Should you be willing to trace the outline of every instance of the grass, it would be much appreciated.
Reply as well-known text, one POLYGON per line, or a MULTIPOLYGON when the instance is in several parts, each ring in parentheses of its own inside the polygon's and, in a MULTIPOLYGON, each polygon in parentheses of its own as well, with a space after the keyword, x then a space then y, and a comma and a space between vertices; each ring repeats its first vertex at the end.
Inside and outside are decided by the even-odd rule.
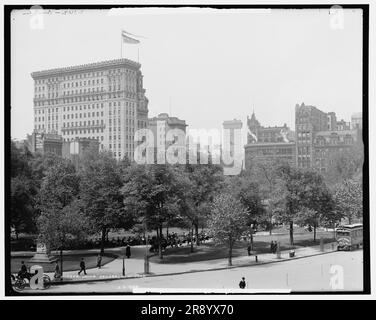
MULTIPOLYGON (((167 264, 184 263, 204 261, 208 261, 216 259, 227 259, 228 255, 228 248, 223 245, 217 245, 212 242, 194 246, 194 252, 190 253, 190 246, 184 246, 176 248, 167 248, 161 261, 157 255, 151 256, 150 261, 157 263, 167 264)), ((254 237, 254 250, 259 254, 266 253, 270 253, 270 242, 273 240, 280 242, 281 250, 285 250, 290 249, 289 238, 289 234, 284 230, 286 234, 278 235, 262 235, 254 237)), ((309 232, 302 230, 298 230, 294 237, 295 248, 312 246, 320 244, 320 237, 323 237, 324 243, 327 243, 333 241, 333 233, 324 231, 318 232, 316 242, 313 241, 313 232, 309 232)), ((234 257, 246 256, 248 254, 247 250, 248 242, 243 241, 239 241, 235 243, 232 253, 234 257)))
MULTIPOLYGON (((72 255, 63 255, 63 271, 77 271, 80 269, 79 265, 82 257, 85 261, 86 269, 88 269, 96 267, 97 261, 97 254, 89 253, 88 254, 72 255)), ((21 264, 23 260, 28 267, 36 263, 30 263, 28 262, 33 255, 26 255, 24 256, 11 257, 11 272, 16 273, 20 270, 21 264)), ((102 258, 102 266, 112 261, 116 258, 116 255, 106 254, 102 258)), ((44 272, 54 272, 55 266, 55 262, 50 264, 42 264, 44 272)))

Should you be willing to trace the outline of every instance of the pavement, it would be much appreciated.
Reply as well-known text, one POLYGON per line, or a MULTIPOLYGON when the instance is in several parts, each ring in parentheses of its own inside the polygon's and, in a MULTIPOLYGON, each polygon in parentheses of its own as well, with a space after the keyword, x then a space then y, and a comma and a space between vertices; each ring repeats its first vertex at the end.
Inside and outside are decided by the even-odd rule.
MULTIPOLYGON (((145 246, 136 246, 132 247, 132 254, 130 259, 124 258, 125 272, 125 276, 122 275, 123 263, 122 255, 124 251, 124 247, 116 248, 106 250, 106 252, 116 253, 119 257, 98 269, 98 268, 87 269, 87 275, 78 275, 77 271, 64 272, 64 277, 63 282, 56 282, 56 284, 71 283, 79 283, 95 281, 104 281, 120 279, 126 279, 175 275, 199 272, 220 270, 261 265, 304 258, 333 252, 337 250, 336 242, 324 244, 324 250, 320 251, 320 245, 309 247, 303 247, 295 249, 295 257, 289 257, 289 250, 285 251, 281 251, 281 256, 279 259, 276 254, 268 253, 257 255, 257 263, 255 255, 235 257, 231 260, 233 265, 229 268, 227 259, 216 259, 203 261, 173 264, 149 262, 149 274, 144 275, 144 262, 145 246)), ((88 249, 83 251, 74 251, 74 254, 87 253, 88 249)), ((53 278, 53 273, 48 273, 52 280, 53 278)), ((93 250, 93 252, 98 252, 98 250, 93 250)))
MULTIPOLYGON (((261 294, 266 293, 283 294, 293 292, 324 292, 329 293, 348 292, 359 292, 363 290, 363 249, 349 252, 337 251, 322 255, 316 255, 299 259, 284 259, 279 263, 273 263, 242 268, 235 268, 195 273, 188 273, 177 275, 168 275, 157 277, 150 277, 104 281, 80 283, 73 282, 69 284, 55 285, 42 291, 38 290, 30 290, 26 293, 35 294, 54 294, 71 293, 84 295, 88 293, 107 294, 105 293, 130 294, 167 294, 171 293, 190 294, 215 293, 217 298, 221 298, 218 294, 250 294, 254 293, 261 294), (239 280, 245 276, 246 289, 239 289, 239 280)), ((192 299, 192 295, 183 297, 185 299, 192 299)))

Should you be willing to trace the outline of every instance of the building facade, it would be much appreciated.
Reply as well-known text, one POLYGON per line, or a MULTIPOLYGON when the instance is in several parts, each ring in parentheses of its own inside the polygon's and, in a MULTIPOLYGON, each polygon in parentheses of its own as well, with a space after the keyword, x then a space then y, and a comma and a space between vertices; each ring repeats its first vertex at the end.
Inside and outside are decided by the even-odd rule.
MULTIPOLYGON (((229 133, 228 140, 229 138, 228 144, 227 141, 223 141, 225 146, 229 145, 230 149, 229 151, 230 157, 234 155, 235 148, 236 138, 235 130, 239 130, 240 135, 241 134, 240 130, 242 129, 242 121, 240 120, 234 119, 232 120, 228 120, 223 122, 223 129, 226 130, 230 130, 229 133)), ((223 137, 226 138, 226 137, 227 136, 223 137)))
POLYGON ((31 75, 34 80, 34 129, 38 132, 59 134, 65 142, 83 138, 95 139, 99 142, 100 150, 110 150, 116 159, 120 159, 126 156, 132 160, 135 147, 134 137, 136 130, 147 127, 148 121, 148 103, 143 86, 143 77, 140 64, 127 59, 117 59, 108 61, 55 69, 33 72, 31 75))
POLYGON ((283 126, 267 127, 262 126, 256 118, 254 112, 251 117, 252 118, 247 117, 247 124, 248 128, 247 139, 247 143, 245 146, 245 167, 246 169, 250 168, 255 161, 268 162, 282 161, 287 162, 294 167, 296 158, 295 155, 296 148, 295 147, 295 137, 294 132, 289 129, 285 123, 283 126))
POLYGON ((28 137, 30 148, 31 153, 39 153, 43 154, 48 153, 53 153, 59 156, 62 156, 62 150, 63 140, 61 136, 56 134, 35 131, 28 137))
POLYGON ((154 156, 154 160, 160 163, 164 163, 166 155, 166 151, 170 145, 177 143, 179 137, 174 133, 169 133, 173 136, 168 138, 168 133, 172 130, 178 129, 182 135, 180 138, 180 140, 185 147, 186 137, 186 129, 187 125, 185 121, 180 119, 176 117, 171 117, 166 113, 162 113, 157 116, 152 118, 149 118, 148 123, 148 129, 152 132, 154 141, 153 142, 154 156))
POLYGON ((325 113, 314 106, 306 105, 303 102, 301 105, 297 104, 295 108, 296 138, 296 163, 299 168, 314 168, 323 174, 327 171, 330 165, 330 160, 335 153, 339 153, 348 149, 356 143, 361 143, 361 132, 360 128, 352 129, 350 123, 343 120, 337 121, 336 116, 334 112, 325 113))

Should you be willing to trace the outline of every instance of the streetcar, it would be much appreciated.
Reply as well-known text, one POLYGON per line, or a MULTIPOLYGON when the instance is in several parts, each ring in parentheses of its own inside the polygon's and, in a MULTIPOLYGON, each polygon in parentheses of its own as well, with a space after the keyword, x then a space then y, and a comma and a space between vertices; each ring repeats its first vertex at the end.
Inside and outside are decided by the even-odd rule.
POLYGON ((343 250, 350 251, 356 248, 361 248, 359 247, 363 245, 363 225, 359 223, 357 224, 345 225, 341 226, 336 229, 336 240, 338 244, 337 249, 339 250, 343 250))

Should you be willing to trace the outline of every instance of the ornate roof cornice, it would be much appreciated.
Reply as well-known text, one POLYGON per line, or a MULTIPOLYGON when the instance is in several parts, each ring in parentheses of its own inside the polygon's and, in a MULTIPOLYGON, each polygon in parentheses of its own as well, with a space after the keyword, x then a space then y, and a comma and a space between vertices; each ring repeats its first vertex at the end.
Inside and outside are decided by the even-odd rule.
POLYGON ((92 69, 100 69, 109 67, 122 66, 126 66, 134 68, 138 70, 142 65, 134 61, 127 59, 123 58, 121 59, 117 59, 104 61, 79 65, 66 67, 50 69, 46 70, 38 71, 31 73, 32 79, 43 77, 75 72, 84 71, 92 69))

